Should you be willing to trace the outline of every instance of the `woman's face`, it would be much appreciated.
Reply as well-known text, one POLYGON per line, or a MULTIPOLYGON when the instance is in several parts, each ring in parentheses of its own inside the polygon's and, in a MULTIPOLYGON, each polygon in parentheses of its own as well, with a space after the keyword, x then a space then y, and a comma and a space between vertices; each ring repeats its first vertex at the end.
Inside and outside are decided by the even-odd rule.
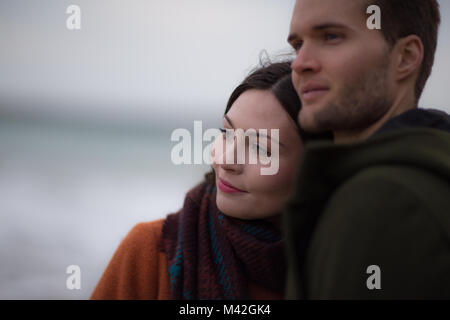
MULTIPOLYGON (((267 129, 267 133, 270 137, 271 129, 279 129, 278 173, 271 175, 261 175, 261 168, 270 168, 270 164, 263 164, 258 160, 256 164, 249 164, 248 152, 258 152, 254 145, 248 143, 252 139, 245 138, 245 164, 237 164, 237 143, 234 143, 234 149, 230 147, 226 149, 218 147, 217 141, 212 151, 213 165, 216 177, 217 195, 217 207, 226 215, 241 219, 266 219, 280 215, 285 202, 289 197, 299 163, 303 150, 303 145, 294 121, 287 113, 271 91, 251 89, 242 93, 232 106, 224 118, 223 123, 225 129, 243 129, 244 133, 247 129, 254 129, 257 133, 261 129, 267 129), (235 161, 231 164, 224 163, 228 152, 234 153, 235 161), (243 191, 238 192, 225 186, 223 182, 243 191), (222 156, 222 161, 217 160, 222 156)), ((271 153, 271 138, 268 138, 266 150, 271 153)), ((225 134, 217 139, 222 139, 225 147, 225 134)))

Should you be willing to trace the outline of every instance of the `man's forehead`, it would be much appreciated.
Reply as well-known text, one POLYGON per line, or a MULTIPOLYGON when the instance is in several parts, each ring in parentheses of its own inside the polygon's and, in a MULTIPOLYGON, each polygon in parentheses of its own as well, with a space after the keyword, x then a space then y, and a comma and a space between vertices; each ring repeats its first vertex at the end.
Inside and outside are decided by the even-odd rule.
POLYGON ((365 20, 363 13, 363 0, 297 0, 295 5, 291 22, 291 31, 300 32, 305 32, 328 25, 338 25, 350 28, 361 25, 365 20))

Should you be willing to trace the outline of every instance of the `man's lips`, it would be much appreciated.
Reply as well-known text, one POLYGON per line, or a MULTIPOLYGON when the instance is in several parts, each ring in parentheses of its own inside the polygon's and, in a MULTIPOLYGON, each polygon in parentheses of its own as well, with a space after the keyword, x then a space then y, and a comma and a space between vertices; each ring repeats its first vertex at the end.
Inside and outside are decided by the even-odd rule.
POLYGON ((323 85, 317 84, 308 84, 301 87, 301 97, 303 102, 312 102, 318 98, 322 96, 327 92, 329 91, 329 88, 323 85))
POLYGON ((220 178, 218 180, 218 188, 222 191, 226 193, 232 193, 243 192, 247 192, 234 186, 230 183, 220 178))

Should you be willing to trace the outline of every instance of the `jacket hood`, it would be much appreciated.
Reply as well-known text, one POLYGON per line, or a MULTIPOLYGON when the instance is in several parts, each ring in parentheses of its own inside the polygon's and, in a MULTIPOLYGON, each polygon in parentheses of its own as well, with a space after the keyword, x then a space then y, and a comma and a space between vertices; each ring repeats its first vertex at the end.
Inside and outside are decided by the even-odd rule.
MULTIPOLYGON (((332 189, 338 184, 350 176, 367 167, 385 165, 405 165, 432 172, 450 181, 450 117, 447 113, 436 110, 413 109, 392 119, 367 140, 358 143, 345 145, 338 144, 328 141, 320 141, 309 144, 304 155, 302 168, 306 169, 297 177, 304 181, 297 181, 296 187, 301 187, 303 183, 308 183, 308 190, 302 190, 308 196, 317 193, 311 189, 310 179, 327 183, 332 189)), ((316 188, 325 188, 322 184, 316 188)))
POLYGON ((432 128, 448 132, 450 132, 450 115, 442 111, 433 109, 412 109, 392 119, 379 129, 376 134, 382 133, 396 129, 402 129, 412 127, 423 127, 432 128))
POLYGON ((450 132, 442 130, 426 128, 407 128, 403 130, 393 130, 384 133, 380 132, 363 142, 347 145, 340 145, 322 141, 310 144, 307 148, 304 155, 302 167, 296 185, 298 191, 297 196, 308 199, 316 194, 323 194, 324 188, 332 190, 339 184, 361 170, 373 166, 396 165, 415 167, 435 174, 450 182, 450 132), (311 181, 320 181, 320 184, 310 184, 311 181))
MULTIPOLYGON (((297 178, 293 195, 287 203, 283 220, 289 262, 288 277, 291 283, 300 284, 306 281, 299 272, 304 266, 309 240, 314 231, 314 227, 327 200, 338 186, 363 170, 373 167, 386 166, 408 167, 425 171, 442 179, 450 185, 450 120, 448 115, 439 111, 428 111, 416 109, 394 118, 383 126, 377 133, 365 141, 353 144, 344 145, 326 141, 312 142, 307 146, 302 160, 302 164, 297 178)), ((291 294, 297 297, 305 295, 302 286, 290 285, 291 294)))

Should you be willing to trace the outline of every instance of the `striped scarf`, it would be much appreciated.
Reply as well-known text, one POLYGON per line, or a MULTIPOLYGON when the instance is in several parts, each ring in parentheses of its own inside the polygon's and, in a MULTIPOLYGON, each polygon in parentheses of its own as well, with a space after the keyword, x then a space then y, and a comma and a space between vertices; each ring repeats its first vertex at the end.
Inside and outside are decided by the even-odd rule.
POLYGON ((250 280, 276 292, 283 293, 285 279, 284 242, 279 231, 269 223, 261 220, 246 221, 224 215, 216 206, 216 186, 204 182, 191 189, 185 197, 183 208, 176 213, 169 215, 166 219, 163 226, 161 243, 162 249, 167 255, 169 277, 172 297, 177 300, 186 299, 206 299, 210 300, 225 299, 249 299, 248 290, 248 281, 250 280))

